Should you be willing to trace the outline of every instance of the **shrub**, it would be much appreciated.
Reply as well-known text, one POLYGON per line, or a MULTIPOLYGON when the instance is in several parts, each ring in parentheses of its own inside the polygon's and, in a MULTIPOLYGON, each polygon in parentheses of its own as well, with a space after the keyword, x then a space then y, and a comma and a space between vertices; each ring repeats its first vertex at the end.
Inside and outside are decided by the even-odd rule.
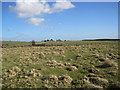
POLYGON ((35 41, 33 39, 32 41, 32 46, 34 46, 35 45, 35 41))

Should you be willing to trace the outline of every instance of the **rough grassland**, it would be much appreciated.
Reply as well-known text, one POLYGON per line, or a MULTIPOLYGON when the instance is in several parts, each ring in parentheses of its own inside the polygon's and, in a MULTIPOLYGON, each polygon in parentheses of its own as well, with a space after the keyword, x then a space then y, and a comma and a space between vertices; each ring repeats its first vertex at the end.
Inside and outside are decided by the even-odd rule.
MULTIPOLYGON (((4 88, 103 88, 114 87, 119 87, 120 82, 118 82, 118 59, 120 59, 118 52, 118 42, 114 41, 84 41, 68 41, 64 42, 47 42, 39 43, 38 41, 38 44, 43 44, 43 46, 19 47, 10 47, 2 48, 2 73, 0 76, 0 80, 1 78, 2 82, 1 86, 4 88)), ((30 45, 30 43, 29 43, 25 45, 30 45)))

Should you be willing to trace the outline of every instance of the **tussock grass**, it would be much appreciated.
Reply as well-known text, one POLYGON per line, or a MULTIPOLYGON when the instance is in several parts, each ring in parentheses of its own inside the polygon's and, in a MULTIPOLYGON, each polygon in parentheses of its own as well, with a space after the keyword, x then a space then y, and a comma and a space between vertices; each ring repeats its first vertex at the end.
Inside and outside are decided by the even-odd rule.
POLYGON ((9 43, 10 47, 2 48, 2 65, 3 65, 1 78, 3 83, 2 84, 3 88, 55 88, 102 88, 113 87, 113 85, 119 86, 116 84, 118 76, 118 66, 117 61, 119 57, 118 54, 117 49, 118 51, 118 46, 117 42, 109 41, 103 41, 105 42, 99 41, 67 41, 65 42, 39 42, 35 44, 43 44, 46 46, 23 46, 29 44, 31 44, 26 42, 27 44, 20 42, 9 42, 3 42, 5 43, 9 43), (13 45, 17 46, 13 48, 12 45, 15 46, 13 45), (20 46, 23 45, 22 47, 20 46))

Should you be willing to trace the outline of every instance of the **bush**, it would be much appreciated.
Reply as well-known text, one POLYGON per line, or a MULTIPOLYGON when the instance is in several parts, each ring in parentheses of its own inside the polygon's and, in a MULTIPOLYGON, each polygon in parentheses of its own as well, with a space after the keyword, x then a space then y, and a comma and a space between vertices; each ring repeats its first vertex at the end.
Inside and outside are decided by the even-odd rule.
POLYGON ((34 46, 35 45, 35 41, 33 39, 32 41, 32 46, 34 46))

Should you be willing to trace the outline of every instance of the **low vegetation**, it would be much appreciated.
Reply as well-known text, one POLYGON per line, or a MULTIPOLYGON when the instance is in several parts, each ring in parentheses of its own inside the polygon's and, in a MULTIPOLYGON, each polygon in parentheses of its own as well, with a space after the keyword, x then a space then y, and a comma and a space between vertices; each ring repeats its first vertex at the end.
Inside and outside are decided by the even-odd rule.
POLYGON ((118 42, 116 41, 62 41, 58 42, 50 41, 48 42, 38 42, 34 43, 37 45, 32 46, 31 42, 3 42, 3 44, 8 44, 8 46, 3 47, 2 50, 2 73, 0 74, 0 78, 2 81, 1 87, 6 88, 118 88, 120 87, 120 83, 118 79, 118 60, 120 57, 118 51, 118 42))

